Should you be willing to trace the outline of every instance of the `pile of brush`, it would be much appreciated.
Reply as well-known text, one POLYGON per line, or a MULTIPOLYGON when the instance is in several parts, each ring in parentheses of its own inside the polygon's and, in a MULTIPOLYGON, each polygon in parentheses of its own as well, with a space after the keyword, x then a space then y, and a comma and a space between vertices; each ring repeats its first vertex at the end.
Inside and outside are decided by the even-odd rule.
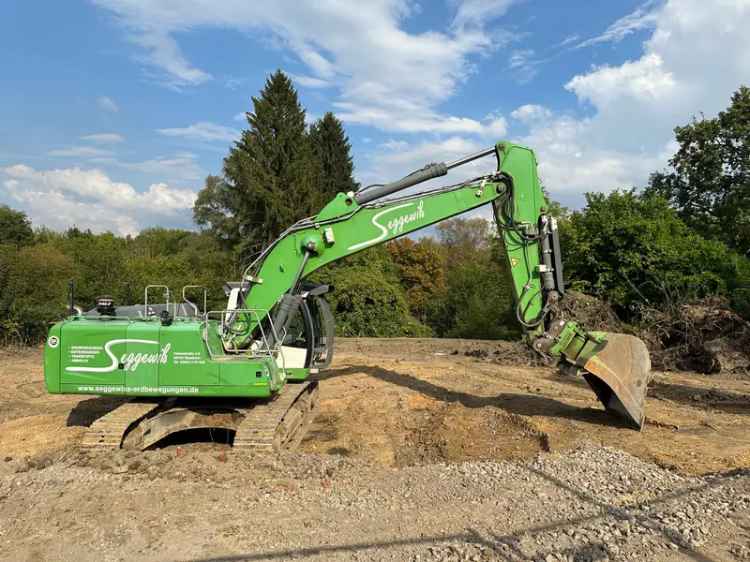
POLYGON ((650 348, 653 368, 659 370, 687 370, 708 374, 727 373, 750 374, 750 323, 731 310, 726 300, 718 297, 711 297, 694 303, 677 305, 665 310, 643 309, 643 329, 640 335, 650 348))

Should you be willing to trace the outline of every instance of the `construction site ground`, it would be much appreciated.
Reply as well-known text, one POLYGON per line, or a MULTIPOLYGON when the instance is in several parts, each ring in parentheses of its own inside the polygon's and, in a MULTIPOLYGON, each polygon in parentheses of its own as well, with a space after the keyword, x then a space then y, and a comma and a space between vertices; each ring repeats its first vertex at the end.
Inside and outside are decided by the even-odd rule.
POLYGON ((338 342, 334 366, 320 376, 321 404, 318 416, 298 453, 246 454, 200 434, 184 435, 150 451, 88 452, 79 447, 87 426, 122 402, 119 398, 47 395, 43 386, 41 348, 0 352, 0 561, 108 561, 381 560, 406 561, 471 560, 696 560, 701 561, 750 560, 750 376, 655 372, 647 402, 647 421, 642 433, 626 428, 604 412, 583 380, 543 366, 522 364, 524 355, 497 343, 460 340, 351 339, 338 342))

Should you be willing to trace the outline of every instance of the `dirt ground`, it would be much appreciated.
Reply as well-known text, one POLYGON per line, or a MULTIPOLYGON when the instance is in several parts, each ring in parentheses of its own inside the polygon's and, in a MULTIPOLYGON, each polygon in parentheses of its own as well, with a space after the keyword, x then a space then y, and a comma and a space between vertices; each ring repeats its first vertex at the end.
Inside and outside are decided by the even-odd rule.
POLYGON ((646 426, 643 432, 629 431, 606 414, 582 378, 562 376, 553 368, 500 365, 493 360, 495 343, 457 340, 363 339, 345 341, 339 348, 335 367, 321 376, 324 381, 322 409, 305 450, 365 457, 393 467, 440 461, 531 458, 541 451, 563 451, 572 448, 582 440, 616 447, 638 457, 684 474, 703 474, 750 467, 750 379, 678 373, 655 373, 648 392, 646 426), (486 355, 485 361, 474 357, 486 355))
POLYGON ((521 366, 524 360, 497 362, 496 343, 452 340, 356 339, 339 341, 333 367, 321 375, 321 410, 299 452, 270 455, 243 454, 219 443, 183 443, 145 452, 89 453, 77 446, 88 425, 120 403, 117 398, 47 395, 43 387, 40 349, 0 352, 0 560, 170 560, 191 561, 288 560, 750 560, 750 378, 655 372, 647 402, 647 423, 642 433, 623 427, 605 413, 583 381, 540 366, 521 366))

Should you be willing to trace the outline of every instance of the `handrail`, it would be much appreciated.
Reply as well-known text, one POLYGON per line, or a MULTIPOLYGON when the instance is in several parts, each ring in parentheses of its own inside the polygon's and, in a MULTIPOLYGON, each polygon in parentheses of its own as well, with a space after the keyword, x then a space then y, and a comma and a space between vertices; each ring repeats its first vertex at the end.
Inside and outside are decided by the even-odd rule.
POLYGON ((148 318, 148 295, 149 289, 161 288, 165 289, 166 301, 166 306, 167 312, 169 309, 170 295, 170 291, 168 286, 164 285, 147 285, 144 291, 144 317, 148 318))
POLYGON ((197 288, 203 289, 203 312, 205 313, 207 310, 207 287, 200 285, 185 285, 182 289, 182 297, 183 301, 193 307, 196 316, 199 316, 199 310, 196 304, 189 300, 186 296, 186 289, 197 288))

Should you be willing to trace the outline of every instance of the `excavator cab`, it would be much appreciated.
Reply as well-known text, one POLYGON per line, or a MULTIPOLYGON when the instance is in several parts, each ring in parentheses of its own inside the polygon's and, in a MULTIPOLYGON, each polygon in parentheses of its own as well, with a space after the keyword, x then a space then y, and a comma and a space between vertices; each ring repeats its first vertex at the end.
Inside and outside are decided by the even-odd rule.
POLYGON ((301 298, 298 307, 279 336, 281 343, 281 349, 286 368, 298 369, 303 368, 318 371, 329 367, 333 358, 333 348, 335 333, 335 321, 329 305, 324 296, 329 290, 329 285, 317 285, 304 283, 302 287, 301 298))

